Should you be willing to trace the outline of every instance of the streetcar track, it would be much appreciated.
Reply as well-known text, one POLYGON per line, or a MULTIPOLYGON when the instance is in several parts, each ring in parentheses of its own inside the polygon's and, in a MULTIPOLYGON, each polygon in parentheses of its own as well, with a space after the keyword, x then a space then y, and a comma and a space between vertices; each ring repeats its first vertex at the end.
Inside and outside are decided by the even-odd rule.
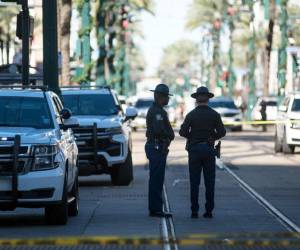
POLYGON ((248 184, 233 171, 224 164, 221 160, 217 160, 217 165, 220 169, 224 169, 225 170, 230 174, 245 192, 246 192, 254 199, 271 215, 286 228, 290 231, 293 232, 300 233, 300 227, 280 211, 267 200, 257 192, 248 184))
MULTIPOLYGON (((175 242, 177 241, 173 217, 167 217, 169 218, 164 217, 162 218, 161 219, 161 227, 162 237, 164 242, 163 249, 166 250, 178 250, 178 244, 175 242)), ((163 187, 164 208, 165 212, 171 213, 171 210, 166 189, 165 184, 163 187)))

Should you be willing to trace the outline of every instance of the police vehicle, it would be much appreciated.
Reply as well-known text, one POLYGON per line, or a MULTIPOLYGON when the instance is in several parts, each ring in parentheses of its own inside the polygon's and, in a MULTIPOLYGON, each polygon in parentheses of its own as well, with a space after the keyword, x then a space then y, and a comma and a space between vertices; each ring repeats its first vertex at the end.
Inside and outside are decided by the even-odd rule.
POLYGON ((127 108, 125 114, 115 92, 108 87, 83 87, 85 88, 74 87, 76 88, 64 87, 62 93, 65 106, 71 109, 74 116, 78 119, 80 126, 74 130, 76 140, 79 150, 79 169, 80 175, 109 174, 114 185, 129 185, 133 179, 132 147, 132 143, 130 121, 136 117, 137 113, 135 109, 131 107, 127 108))
POLYGON ((300 94, 289 94, 284 100, 278 109, 278 116, 277 120, 280 122, 276 124, 275 137, 275 152, 282 152, 288 154, 294 153, 296 146, 300 146, 300 126, 299 122, 300 118, 300 94), (297 121, 294 124, 293 121, 297 121))
MULTIPOLYGON (((234 102, 232 98, 228 97, 215 97, 209 101, 209 106, 218 112, 221 116, 223 123, 228 123, 228 124, 242 121, 242 114, 241 110, 238 109, 234 102)), ((233 131, 242 131, 242 125, 225 125, 225 127, 230 129, 233 131)))
POLYGON ((68 216, 76 216, 78 213, 78 179, 77 156, 78 150, 71 129, 78 124, 76 119, 72 118, 70 111, 63 108, 62 104, 58 96, 54 92, 44 90, 40 90, 35 87, 27 87, 21 86, 19 87, 15 86, 1 86, 0 91, 0 210, 13 210, 18 207, 36 208, 41 207, 45 207, 45 217, 48 224, 67 224, 68 216))

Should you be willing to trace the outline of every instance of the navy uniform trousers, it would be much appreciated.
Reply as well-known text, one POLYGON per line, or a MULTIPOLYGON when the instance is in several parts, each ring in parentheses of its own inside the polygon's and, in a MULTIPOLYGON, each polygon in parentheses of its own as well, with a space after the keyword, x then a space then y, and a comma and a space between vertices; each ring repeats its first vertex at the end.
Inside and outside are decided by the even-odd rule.
POLYGON ((191 211, 197 213, 199 209, 198 197, 199 195, 199 188, 201 177, 201 173, 203 170, 206 193, 205 191, 206 202, 205 207, 207 212, 212 212, 214 205, 215 178, 216 173, 215 152, 215 148, 207 144, 196 144, 189 146, 188 150, 189 156, 189 162, 190 184, 191 211))
POLYGON ((149 161, 150 178, 149 181, 149 193, 148 197, 149 211, 152 212, 162 212, 163 210, 163 200, 162 196, 164 180, 165 176, 165 172, 167 156, 167 153, 163 153, 160 149, 156 150, 154 144, 148 143, 145 145, 145 149, 146 155, 149 161))

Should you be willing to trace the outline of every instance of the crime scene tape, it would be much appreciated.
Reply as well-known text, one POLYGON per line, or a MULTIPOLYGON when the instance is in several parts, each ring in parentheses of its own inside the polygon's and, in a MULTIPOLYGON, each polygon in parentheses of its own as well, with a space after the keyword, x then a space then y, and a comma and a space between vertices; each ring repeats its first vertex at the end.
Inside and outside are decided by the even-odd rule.
POLYGON ((108 245, 129 246, 160 246, 165 243, 176 244, 183 246, 206 246, 213 245, 239 247, 300 247, 300 233, 276 233, 272 234, 264 233, 260 234, 208 234, 192 235, 189 237, 183 238, 176 240, 171 239, 167 242, 159 238, 141 238, 137 237, 130 238, 126 238, 114 236, 110 237, 93 236, 89 237, 68 237, 48 238, 26 239, 0 239, 0 247, 4 246, 9 247, 16 247, 20 246, 23 247, 46 246, 58 246, 60 247, 65 246, 100 245, 104 246, 108 245))
POLYGON ((254 121, 237 121, 227 122, 225 121, 223 122, 225 126, 236 125, 268 125, 285 124, 298 125, 300 124, 300 120, 277 120, 267 121, 258 120, 254 121))

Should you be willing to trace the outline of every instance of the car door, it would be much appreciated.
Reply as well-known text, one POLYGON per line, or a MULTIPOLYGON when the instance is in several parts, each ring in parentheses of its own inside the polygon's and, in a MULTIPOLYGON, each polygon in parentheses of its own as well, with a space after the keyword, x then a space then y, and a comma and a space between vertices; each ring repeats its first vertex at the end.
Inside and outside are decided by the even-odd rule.
MULTIPOLYGON (((68 176, 68 190, 72 187, 75 174, 75 163, 76 165, 75 148, 76 148, 75 143, 74 137, 71 129, 65 130, 61 129, 61 134, 62 146, 64 149, 65 154, 67 159, 68 159, 68 170, 67 168, 68 176)), ((60 113, 63 107, 58 97, 54 95, 53 94, 52 99, 54 106, 58 124, 63 124, 63 121, 60 115, 60 113)))

